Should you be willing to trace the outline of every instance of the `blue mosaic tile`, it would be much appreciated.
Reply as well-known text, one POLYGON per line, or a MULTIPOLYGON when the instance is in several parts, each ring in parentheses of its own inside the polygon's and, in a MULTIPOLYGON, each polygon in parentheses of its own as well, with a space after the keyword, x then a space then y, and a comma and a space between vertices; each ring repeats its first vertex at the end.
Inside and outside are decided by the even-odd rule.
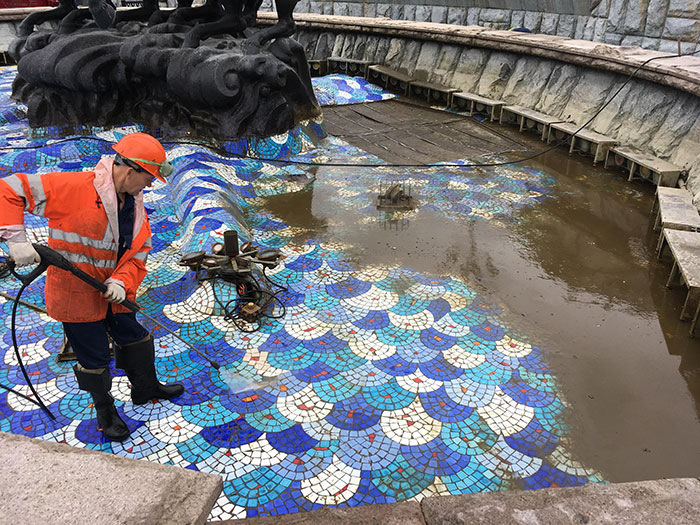
POLYGON ((532 476, 523 479, 523 488, 532 490, 533 489, 547 487, 568 487, 581 485, 587 482, 585 478, 578 476, 574 476, 561 471, 550 465, 543 464, 540 470, 532 476))
POLYGON ((451 475, 442 476, 441 479, 450 493, 458 493, 463 494, 481 492, 488 492, 508 487, 504 487, 501 480, 476 461, 472 460, 469 464, 455 474, 451 475))
POLYGON ((419 470, 435 476, 445 476, 455 474, 467 466, 470 460, 469 456, 464 455, 454 451, 445 446, 440 438, 436 437, 428 443, 423 445, 409 446, 405 445, 401 447, 401 453, 407 460, 410 464, 416 466, 419 470))
POLYGON ((270 393, 264 391, 254 390, 245 390, 241 392, 221 394, 220 399, 221 404, 232 412, 237 412, 240 414, 244 414, 261 411, 276 403, 276 397, 270 393))
POLYGON ((224 492, 232 502, 238 505, 248 507, 256 507, 276 499, 286 488, 290 484, 290 480, 277 475, 273 470, 268 467, 260 467, 252 472, 244 475, 232 481, 224 482, 224 492))
POLYGON ((389 468, 399 456, 401 448, 399 444, 394 441, 389 437, 377 426, 350 432, 344 438, 344 446, 338 449, 336 456, 347 466, 357 470, 373 472, 382 469, 389 468))
POLYGON ((348 381, 341 375, 337 375, 323 381, 318 382, 314 384, 314 391, 319 397, 323 401, 334 404, 351 398, 363 390, 361 386, 352 383, 348 381))
POLYGON ((233 448, 255 441, 262 435, 262 432, 257 430, 249 425, 243 417, 238 418, 222 425, 211 426, 202 430, 202 437, 209 443, 218 447, 233 448))
POLYGON ((276 474, 284 478, 298 481, 311 479, 317 476, 327 469, 332 465, 333 455, 321 456, 308 453, 292 454, 287 456, 278 464, 270 467, 276 474))
POLYGON ((420 393, 421 404, 424 409, 431 417, 440 422, 449 423, 462 421, 470 417, 474 409, 469 406, 460 404, 451 399, 446 392, 444 386, 441 387, 431 392, 420 393))
POLYGON ((383 469, 373 470, 371 476, 372 482, 376 488, 386 495, 399 501, 410 498, 418 494, 433 483, 435 477, 427 472, 419 471, 404 458, 402 456, 398 456, 391 465, 383 469))
POLYGON ((382 411, 367 404, 364 398, 356 395, 356 396, 337 402, 332 410, 326 419, 328 423, 340 429, 353 430, 360 430, 369 428, 377 424, 381 417, 382 411))
POLYGON ((245 416, 248 423, 253 428, 262 432, 280 432, 290 428, 297 424, 297 422, 288 418, 280 412, 276 405, 272 406, 254 413, 250 413, 245 416))
POLYGON ((293 371, 294 376, 301 381, 309 383, 314 383, 320 381, 324 381, 338 374, 340 372, 333 368, 327 363, 320 361, 316 361, 316 362, 305 368, 293 371))
POLYGON ((198 426, 205 427, 211 425, 222 425, 231 420, 240 416, 240 414, 233 412, 216 399, 212 399, 198 405, 186 405, 181 407, 179 411, 184 419, 188 422, 198 426))
POLYGON ((322 77, 318 77, 312 78, 312 83, 317 100, 321 106, 345 105, 350 104, 386 100, 397 97, 395 95, 383 90, 360 77, 354 77, 337 74, 333 74, 322 77))
MULTIPOLYGON (((220 475, 225 479, 225 496, 215 508, 216 519, 297 512, 328 506, 348 506, 394 502, 439 491, 454 494, 522 487, 570 486, 601 480, 601 476, 567 457, 565 405, 542 349, 509 329, 503 310, 465 281, 395 266, 362 268, 332 238, 290 226, 264 208, 263 197, 289 194, 314 185, 341 183, 347 194, 330 192, 330 204, 365 217, 378 181, 389 181, 383 168, 359 168, 340 182, 332 170, 316 179, 312 168, 231 156, 249 153, 267 158, 293 155, 292 159, 310 161, 332 158, 351 163, 381 163, 378 159, 332 136, 317 144, 325 134, 320 120, 307 122, 281 137, 224 143, 225 154, 192 144, 168 144, 167 150, 176 170, 168 186, 158 183, 144 194, 151 221, 154 249, 149 255, 147 276, 137 298, 144 312, 158 320, 143 323, 155 336, 158 374, 165 380, 183 382, 186 392, 173 401, 133 406, 123 371, 113 369, 118 410, 133 433, 125 443, 108 443, 98 429, 90 397, 78 390, 69 363, 54 362, 63 338, 61 325, 21 307, 17 333, 29 371, 58 420, 11 394, 0 392, 0 430, 129 457, 157 461, 220 475), (278 294, 288 310, 282 319, 266 319, 257 333, 242 333, 224 319, 210 287, 176 264, 182 254, 211 247, 228 228, 262 248, 277 247, 286 258, 268 277, 289 290, 278 294), (219 372, 162 327, 167 328, 223 363, 219 372), (226 381, 237 376, 251 382, 269 381, 235 393, 226 381), (386 306, 377 308, 368 296, 381 297, 386 306)), ((388 178, 409 183, 441 218, 460 224, 479 219, 504 228, 518 221, 522 209, 535 207, 550 194, 555 180, 534 168, 443 168, 429 170, 399 169, 388 178)), ((28 130, 24 108, 7 97, 17 68, 0 69, 0 145, 37 148, 0 152, 0 178, 20 169, 32 174, 41 170, 80 171, 91 168, 126 133, 145 129, 138 124, 112 129, 81 129, 84 134, 56 144, 59 129, 28 130)), ((383 94, 360 79, 334 77, 313 81, 318 93, 330 104, 373 100, 383 94)), ((8 302, 0 298, 0 337, 6 347, 0 381, 25 390, 24 381, 12 356, 8 302)), ((26 226, 31 240, 46 241, 47 220, 27 215, 26 226)), ((25 293, 24 299, 42 306, 45 278, 38 279, 25 293)), ((222 302, 236 298, 236 289, 219 282, 215 289, 222 302)), ((3 278, 0 289, 15 294, 20 286, 14 279, 3 278)))
POLYGON ((314 447, 318 442, 318 440, 310 437, 303 430, 300 424, 278 432, 268 433, 266 437, 269 443, 278 451, 288 454, 297 454, 302 453, 314 447))
POLYGON ((14 412, 10 419, 12 432, 30 437, 39 437, 52 432, 71 423, 71 419, 60 412, 58 403, 50 404, 47 407, 55 417, 55 419, 50 418, 41 408, 23 411, 14 412))

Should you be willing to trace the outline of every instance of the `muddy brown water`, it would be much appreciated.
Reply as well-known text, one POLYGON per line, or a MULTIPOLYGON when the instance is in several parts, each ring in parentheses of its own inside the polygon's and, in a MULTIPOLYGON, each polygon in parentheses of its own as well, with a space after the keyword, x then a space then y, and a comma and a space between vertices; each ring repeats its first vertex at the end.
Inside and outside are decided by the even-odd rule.
MULTIPOLYGON (((657 263, 654 247, 658 233, 652 231, 650 216, 654 187, 646 181, 627 182, 622 172, 592 166, 592 160, 558 149, 527 163, 557 179, 553 195, 535 207, 521 212, 518 221, 505 228, 477 218, 459 224, 420 208, 416 217, 398 224, 373 223, 357 228, 357 213, 329 205, 322 184, 313 185, 304 192, 267 199, 265 208, 292 225, 351 244, 350 255, 361 264, 400 265, 429 273, 458 276, 474 288, 487 300, 503 307, 503 322, 541 347, 568 405, 569 451, 587 467, 599 470, 608 481, 625 481, 675 477, 692 477, 700 474, 700 338, 689 338, 689 323, 678 320, 685 296, 684 288, 668 290, 664 287, 671 266, 668 257, 657 263)), ((542 142, 510 130, 521 141, 526 140, 534 151, 545 148, 542 142)), ((321 182, 324 175, 322 168, 316 173, 321 182)))

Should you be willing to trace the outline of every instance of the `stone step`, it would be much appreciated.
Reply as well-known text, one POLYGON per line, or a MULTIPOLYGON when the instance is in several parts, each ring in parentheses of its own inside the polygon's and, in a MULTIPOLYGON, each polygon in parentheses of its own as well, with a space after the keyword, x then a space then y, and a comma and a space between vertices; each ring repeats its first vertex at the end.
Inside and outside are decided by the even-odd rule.
POLYGON ((646 525, 698 523, 700 512, 700 481, 693 478, 684 478, 613 484, 592 484, 571 488, 556 488, 524 491, 520 490, 424 498, 420 503, 409 502, 349 508, 326 508, 312 512, 211 523, 209 525, 362 525, 376 524, 389 525, 444 525, 448 524, 483 525, 562 524, 605 523, 646 525))
POLYGON ((553 139, 559 139, 565 137, 570 146, 569 151, 570 154, 576 151, 584 153, 591 153, 594 157, 593 162, 594 166, 599 161, 604 159, 609 148, 618 144, 618 140, 587 129, 581 129, 578 124, 567 122, 551 123, 546 142, 551 143, 553 139))
POLYGON ((369 65, 367 71, 367 78, 369 81, 381 86, 388 90, 394 91, 398 91, 404 95, 408 95, 409 83, 415 79, 410 76, 382 65, 369 65))
POLYGON ((549 126, 555 123, 565 122, 562 118, 555 117, 527 108, 517 105, 508 105, 502 107, 499 122, 502 124, 511 120, 518 122, 521 133, 526 128, 534 128, 539 132, 541 140, 546 140, 549 130, 549 126))
POLYGON ((614 146, 609 149, 606 158, 605 163, 606 167, 614 160, 616 164, 624 164, 629 171, 628 181, 632 181, 635 177, 650 180, 658 186, 676 187, 682 169, 676 165, 630 146, 614 146))
POLYGON ((501 108, 505 105, 505 101, 495 100, 472 93, 461 91, 452 94, 452 98, 450 106, 452 109, 461 110, 467 109, 469 117, 475 113, 480 113, 485 114, 490 117, 491 122, 500 118, 501 108))
POLYGON ((365 77, 367 72, 367 67, 373 64, 372 62, 366 60, 362 60, 343 57, 332 56, 327 58, 328 68, 329 72, 346 74, 352 76, 358 76, 365 77))
POLYGON ((0 523, 70 525, 82 524, 109 525, 204 524, 223 487, 222 480, 219 476, 141 460, 128 459, 111 454, 76 448, 66 445, 0 432, 0 523))

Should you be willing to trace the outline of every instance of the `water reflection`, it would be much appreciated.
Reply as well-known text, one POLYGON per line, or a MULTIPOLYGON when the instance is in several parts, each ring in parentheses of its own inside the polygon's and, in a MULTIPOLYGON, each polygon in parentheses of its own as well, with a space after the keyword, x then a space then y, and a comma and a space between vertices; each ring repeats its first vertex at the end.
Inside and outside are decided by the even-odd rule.
MULTIPOLYGON (((544 351, 559 379, 565 397, 572 406, 573 447, 578 457, 613 481, 694 475, 700 468, 699 416, 700 382, 700 354, 697 341, 688 337, 689 324, 678 321, 685 291, 664 289, 669 266, 667 262, 656 263, 654 251, 655 235, 648 225, 654 186, 643 183, 630 183, 613 171, 592 167, 589 159, 555 151, 522 170, 541 170, 555 178, 553 194, 498 220, 473 214, 471 209, 462 214, 446 215, 434 199, 427 199, 420 193, 426 186, 412 187, 420 205, 407 217, 377 216, 372 189, 386 173, 370 174, 360 168, 320 169, 314 187, 297 194, 268 199, 265 207, 291 225, 309 228, 311 236, 326 236, 343 242, 358 265, 397 265, 433 274, 457 276, 492 303, 501 304, 509 326, 544 343, 544 351)), ((479 187, 452 188, 445 193, 430 187, 430 195, 454 200, 454 191, 468 191, 487 203, 488 173, 473 173, 479 187)))

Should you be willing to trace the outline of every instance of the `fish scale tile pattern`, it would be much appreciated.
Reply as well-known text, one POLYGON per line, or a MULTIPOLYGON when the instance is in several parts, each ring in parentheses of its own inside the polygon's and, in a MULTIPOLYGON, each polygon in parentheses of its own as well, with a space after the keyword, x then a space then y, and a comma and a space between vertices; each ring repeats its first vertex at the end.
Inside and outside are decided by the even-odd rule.
MULTIPOLYGON (((168 186, 160 183, 145 194, 154 238, 147 274, 136 300, 161 326, 142 320, 155 337, 158 373, 163 381, 182 381, 187 392, 175 400, 133 406, 124 372, 113 368, 116 406, 133 433, 123 444, 106 441, 99 430, 89 395, 78 389, 69 364, 55 361, 63 340, 62 326, 43 314, 20 306, 16 333, 23 362, 37 391, 57 419, 51 419, 35 405, 12 392, 0 390, 0 430, 124 456, 218 474, 224 479, 224 490, 209 518, 214 520, 291 513, 327 506, 351 506, 401 501, 428 496, 523 488, 579 485, 602 478, 573 459, 566 449, 565 403, 559 395, 556 380, 535 340, 509 330, 497 305, 489 304, 465 283, 450 277, 429 275, 404 267, 359 266, 346 257, 347 246, 329 236, 319 238, 266 212, 263 198, 303 190, 308 184, 326 184, 338 189, 337 205, 357 209, 359 225, 375 211, 366 203, 378 176, 389 177, 384 167, 358 169, 353 177, 328 171, 315 174, 308 167, 271 161, 294 154, 299 161, 381 162, 331 136, 316 147, 307 130, 320 127, 318 123, 246 147, 253 157, 269 157, 268 161, 237 157, 241 144, 228 145, 228 152, 216 152, 194 144, 168 144, 167 150, 176 170, 168 186), (254 331, 241 331, 225 319, 220 305, 237 296, 226 282, 200 282, 177 263, 183 253, 210 249, 229 228, 261 247, 279 249, 286 259, 267 275, 282 304, 254 331), (169 329, 222 363, 219 372, 162 327, 169 329), (231 388, 231 378, 244 379, 245 389, 231 388)), ((550 192, 554 181, 541 172, 522 168, 453 168, 403 171, 396 177, 413 180, 413 193, 423 195, 446 221, 489 220, 508 226, 521 208, 534 206, 550 192)), ((15 68, 0 69, 0 177, 22 170, 30 173, 90 169, 121 135, 141 128, 129 125, 63 141, 29 134, 22 107, 7 97, 15 68)), ((11 344, 11 302, 2 299, 0 382, 29 395, 11 344)), ((31 240, 46 242, 46 221, 28 215, 26 224, 31 240)), ((349 89, 353 79, 322 79, 324 96, 349 89)), ((26 289, 23 299, 43 305, 43 276, 26 289)), ((4 276, 0 289, 14 295, 19 291, 18 281, 4 276)))

